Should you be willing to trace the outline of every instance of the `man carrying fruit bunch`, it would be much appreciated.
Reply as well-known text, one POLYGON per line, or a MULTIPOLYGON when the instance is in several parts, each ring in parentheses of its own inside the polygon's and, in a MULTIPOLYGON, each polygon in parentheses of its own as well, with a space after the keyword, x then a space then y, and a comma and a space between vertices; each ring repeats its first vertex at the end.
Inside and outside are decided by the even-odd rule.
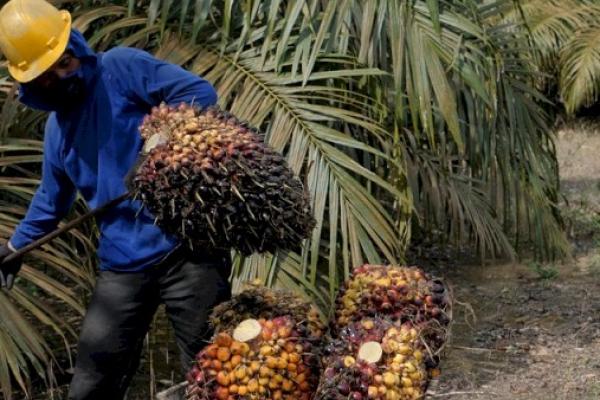
MULTIPOLYGON (((0 11, 0 48, 7 60, 10 74, 20 84, 19 99, 26 106, 50 112, 45 128, 42 179, 26 214, 7 243, 0 247, 0 260, 53 230, 69 210, 78 192, 92 209, 126 193, 124 178, 132 167, 142 146, 142 139, 137 129, 144 116, 161 103, 177 105, 183 102, 205 107, 217 101, 215 90, 207 81, 174 65, 156 59, 141 50, 118 47, 103 53, 94 53, 79 32, 71 28, 71 15, 42 0, 10 0, 0 11)), ((213 306, 231 296, 227 279, 230 267, 229 253, 198 249, 192 255, 174 238, 154 226, 154 217, 137 201, 128 199, 97 218, 100 234, 98 254, 100 270, 81 330, 74 373, 69 392, 70 400, 90 399, 122 399, 139 362, 143 340, 159 304, 163 303, 174 330, 184 367, 188 367, 207 334, 207 316, 213 306)), ((10 290, 21 265, 21 259, 0 264, 0 284, 10 290)))

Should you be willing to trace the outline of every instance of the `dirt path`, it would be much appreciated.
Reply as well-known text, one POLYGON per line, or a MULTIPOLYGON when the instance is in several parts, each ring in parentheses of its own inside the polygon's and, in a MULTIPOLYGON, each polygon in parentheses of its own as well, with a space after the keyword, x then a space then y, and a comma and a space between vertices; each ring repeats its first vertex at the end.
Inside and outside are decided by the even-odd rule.
POLYGON ((442 365, 442 376, 431 384, 427 399, 477 400, 481 399, 572 400, 600 399, 600 219, 597 215, 600 207, 600 125, 579 123, 575 128, 560 130, 557 142, 561 172, 562 189, 566 199, 562 209, 570 227, 576 258, 571 262, 554 265, 542 265, 533 263, 464 267, 443 272, 454 289, 457 304, 451 338, 442 365))
POLYGON ((449 275, 448 279, 454 287, 457 301, 468 302, 470 306, 459 304, 450 342, 442 366, 442 377, 431 385, 429 399, 554 399, 600 399, 600 277, 559 267, 553 270, 559 275, 552 279, 541 279, 538 274, 522 264, 466 268, 449 275))

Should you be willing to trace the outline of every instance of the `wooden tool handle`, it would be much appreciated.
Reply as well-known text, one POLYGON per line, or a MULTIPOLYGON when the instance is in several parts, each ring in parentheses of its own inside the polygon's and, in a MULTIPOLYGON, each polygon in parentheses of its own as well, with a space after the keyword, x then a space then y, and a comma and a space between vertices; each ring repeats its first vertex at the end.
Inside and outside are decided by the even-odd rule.
POLYGON ((61 227, 33 242, 28 245, 21 248, 6 257, 2 262, 5 263, 20 257, 32 250, 37 248, 50 241, 59 235, 67 231, 89 219, 117 205, 131 194, 128 192, 103 205, 86 213, 71 221, 61 227))

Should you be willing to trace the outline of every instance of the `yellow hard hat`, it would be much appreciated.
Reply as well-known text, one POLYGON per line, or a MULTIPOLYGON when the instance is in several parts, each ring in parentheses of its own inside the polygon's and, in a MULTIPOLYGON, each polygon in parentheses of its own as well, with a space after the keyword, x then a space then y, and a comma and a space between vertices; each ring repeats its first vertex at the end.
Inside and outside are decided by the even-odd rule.
POLYGON ((22 83, 29 82, 42 74, 58 60, 65 50, 69 40, 71 28, 71 17, 69 11, 59 10, 49 3, 43 0, 11 0, 0 9, 0 49, 8 61, 8 69, 13 78, 22 83))

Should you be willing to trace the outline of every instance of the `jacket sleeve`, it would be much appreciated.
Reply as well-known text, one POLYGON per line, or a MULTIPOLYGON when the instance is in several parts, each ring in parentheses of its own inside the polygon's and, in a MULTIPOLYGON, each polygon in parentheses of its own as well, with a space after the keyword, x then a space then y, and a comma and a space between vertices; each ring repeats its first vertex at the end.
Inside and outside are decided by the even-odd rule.
POLYGON ((48 120, 45 131, 44 142, 44 151, 41 182, 31 202, 24 218, 17 227, 9 243, 15 250, 23 247, 55 229, 60 221, 68 212, 75 198, 76 190, 73 184, 64 171, 60 152, 59 137, 54 120, 53 113, 48 120))
POLYGON ((155 58, 144 51, 135 50, 128 64, 129 74, 128 85, 132 95, 150 106, 157 106, 163 101, 170 105, 177 105, 183 102, 190 103, 204 107, 214 105, 217 101, 216 91, 208 81, 176 65, 155 58))

